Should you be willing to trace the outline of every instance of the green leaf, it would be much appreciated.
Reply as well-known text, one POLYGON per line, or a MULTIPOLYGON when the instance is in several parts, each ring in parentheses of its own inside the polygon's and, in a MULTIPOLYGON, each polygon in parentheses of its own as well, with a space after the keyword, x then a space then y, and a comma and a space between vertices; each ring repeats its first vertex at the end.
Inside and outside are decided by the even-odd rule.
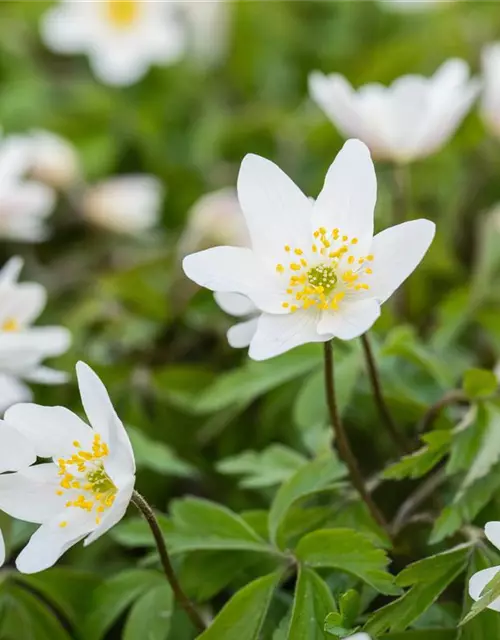
POLYGON ((291 506, 299 499, 330 486, 333 482, 345 476, 345 467, 329 453, 310 462, 302 467, 280 487, 272 503, 269 515, 269 526, 270 538, 273 543, 277 543, 282 547, 283 541, 279 540, 279 530, 291 506))
POLYGON ((162 442, 153 440, 143 432, 137 429, 128 427, 127 429, 133 448, 135 458, 138 468, 146 468, 164 475, 170 475, 180 477, 193 477, 197 475, 197 470, 191 465, 179 458, 172 449, 162 442))
POLYGON ((412 454, 402 457, 401 460, 385 469, 383 473, 384 478, 389 479, 418 478, 426 474, 440 462, 444 456, 448 453, 452 439, 452 432, 445 430, 436 430, 423 435, 420 439, 427 444, 412 454))
POLYGON ((272 596, 282 574, 277 572, 257 579, 248 584, 234 595, 218 614, 208 629, 199 636, 197 640, 259 640, 259 636, 272 596))
POLYGON ((475 428, 480 433, 479 442, 479 448, 469 468, 461 485, 461 491, 463 491, 477 480, 485 476, 496 463, 500 461, 500 407, 490 402, 491 403, 482 403, 478 408, 476 424, 468 429, 475 428))
POLYGON ((345 626, 342 614, 338 612, 330 612, 326 617, 324 623, 324 632, 329 635, 334 636, 336 639, 341 638, 346 638, 352 636, 355 630, 345 626))
POLYGON ((456 577, 464 571, 471 549, 470 545, 462 545, 449 551, 429 557, 411 564, 398 575, 396 583, 401 586, 412 586, 409 590, 397 600, 381 608, 370 616, 364 629, 367 633, 377 635, 388 631, 399 632, 403 631, 433 604, 441 594, 456 577))
POLYGON ((241 517, 227 508, 213 502, 203 499, 190 497, 172 502, 171 516, 174 527, 173 531, 168 533, 166 537, 170 553, 175 554, 196 550, 243 550, 267 553, 274 552, 270 545, 257 534, 241 517))
POLYGON ((143 594, 157 586, 164 584, 165 578, 157 572, 133 569, 121 573, 106 580, 94 591, 89 614, 84 621, 82 635, 87 640, 101 640, 107 631, 132 603, 143 594))
POLYGON ((478 614, 482 612, 500 597, 500 573, 496 573, 484 588, 480 597, 477 601, 473 603, 469 612, 463 619, 460 624, 464 625, 474 619, 478 614))
POLYGON ((352 589, 342 595, 339 600, 339 611, 342 616, 343 622, 347 627, 353 627, 360 613, 361 605, 361 601, 359 593, 352 589))
POLYGON ((305 536, 299 543, 295 551, 295 556, 301 561, 306 562, 309 566, 334 568, 351 574, 359 578, 381 593, 392 595, 399 593, 392 576, 385 570, 388 563, 388 558, 383 550, 374 546, 372 542, 364 535, 349 529, 326 529, 316 531, 305 536))
POLYGON ((324 640, 323 628, 326 615, 335 608, 335 602, 328 586, 316 572, 302 565, 299 569, 298 579, 296 583, 291 623, 288 631, 287 640, 324 640))
POLYGON ((139 598, 133 606, 129 615, 124 629, 123 640, 166 640, 169 633, 174 601, 172 591, 168 583, 164 583, 156 586, 139 598))
MULTIPOLYGON (((111 529, 109 534, 116 542, 126 547, 136 548, 137 547, 149 547, 154 548, 156 545, 150 528, 142 516, 127 518, 111 529)), ((156 512, 156 517, 164 536, 173 531, 174 527, 169 518, 163 514, 156 512)))
POLYGON ((465 372, 463 382, 463 388, 469 399, 474 400, 492 395, 497 390, 498 384, 495 374, 491 371, 480 369, 471 369, 465 372))
POLYGON ((301 467, 307 463, 307 458, 286 446, 278 444, 273 444, 261 452, 247 451, 224 459, 217 463, 216 468, 221 473, 229 475, 242 475, 245 477, 238 483, 241 488, 260 488, 272 486, 283 483, 301 467))
POLYGON ((310 346, 286 353, 278 358, 263 362, 248 362, 241 368, 222 375, 200 395, 193 407, 194 411, 201 414, 214 412, 223 410, 237 403, 244 405, 248 404, 256 398, 285 383, 306 374, 321 362, 320 355, 318 349, 310 346))
MULTIPOLYGON (((381 636, 381 640, 457 640, 456 629, 424 629, 420 630, 414 630, 398 633, 385 634, 381 636)), ((474 638, 474 640, 482 640, 482 636, 480 637, 474 638)))

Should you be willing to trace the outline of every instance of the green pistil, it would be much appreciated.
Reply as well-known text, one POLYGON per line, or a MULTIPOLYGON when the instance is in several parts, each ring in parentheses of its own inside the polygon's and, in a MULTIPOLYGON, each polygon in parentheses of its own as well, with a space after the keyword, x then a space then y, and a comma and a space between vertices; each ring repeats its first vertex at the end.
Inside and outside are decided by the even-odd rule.
POLYGON ((324 265, 319 265, 310 269, 307 275, 309 283, 314 286, 321 286, 326 294, 330 293, 336 286, 338 279, 332 266, 324 265))

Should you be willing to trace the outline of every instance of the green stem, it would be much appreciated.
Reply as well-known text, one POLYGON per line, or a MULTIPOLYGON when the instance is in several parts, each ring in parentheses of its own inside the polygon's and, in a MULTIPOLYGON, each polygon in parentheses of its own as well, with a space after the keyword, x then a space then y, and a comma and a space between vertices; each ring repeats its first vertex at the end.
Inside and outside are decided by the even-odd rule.
POLYGON ((164 572, 178 603, 184 610, 192 622, 199 632, 203 632, 206 626, 200 615, 195 608, 193 604, 182 589, 173 569, 170 559, 160 527, 153 510, 141 494, 134 490, 132 497, 132 502, 138 509, 144 517, 150 528, 154 538, 164 572))
POLYGON ((324 343, 324 366, 326 395, 331 424, 334 431, 335 438, 341 457, 347 466, 352 483, 362 498, 375 521, 388 532, 388 525, 384 517, 373 500, 365 485, 358 463, 351 449, 343 423, 339 414, 336 399, 334 380, 334 363, 332 343, 333 342, 329 341, 324 343))

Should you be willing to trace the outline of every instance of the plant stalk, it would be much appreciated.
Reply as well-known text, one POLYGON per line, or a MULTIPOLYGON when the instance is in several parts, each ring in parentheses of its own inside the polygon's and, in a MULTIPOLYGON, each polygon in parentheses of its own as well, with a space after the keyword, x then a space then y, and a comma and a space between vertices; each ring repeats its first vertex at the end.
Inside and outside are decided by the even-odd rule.
POLYGON ((326 395, 330 419, 334 432, 335 438, 341 457, 347 466, 352 483, 362 498, 375 521, 388 532, 388 525, 383 515, 378 508, 367 489, 357 461, 351 449, 344 426, 339 413, 336 401, 334 378, 334 363, 332 343, 331 341, 324 342, 324 366, 326 395))
POLYGON ((132 502, 142 514, 150 528, 154 538, 164 572, 178 603, 184 610, 198 631, 201 632, 205 630, 206 626, 200 615, 195 608, 193 604, 182 589, 173 569, 170 559, 160 527, 153 510, 143 496, 134 490, 132 497, 132 502))

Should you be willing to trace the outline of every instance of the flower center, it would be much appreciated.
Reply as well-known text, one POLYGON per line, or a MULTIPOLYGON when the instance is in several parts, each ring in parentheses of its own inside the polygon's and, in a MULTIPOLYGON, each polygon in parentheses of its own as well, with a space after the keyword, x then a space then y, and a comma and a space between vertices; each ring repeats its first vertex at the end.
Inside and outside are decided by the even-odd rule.
POLYGON ((139 0, 106 0, 106 11, 108 20, 115 26, 119 28, 126 28, 131 26, 136 21, 139 11, 139 0))
POLYGON ((299 308, 306 309, 314 307, 324 310, 335 310, 349 291, 369 290, 369 286, 364 280, 374 272, 368 264, 374 260, 374 255, 361 256, 354 250, 359 240, 342 234, 338 228, 329 231, 322 226, 313 233, 314 241, 306 259, 304 250, 285 245, 284 249, 287 254, 293 254, 298 257, 286 266, 280 263, 276 267, 276 272, 285 275, 288 269, 290 272, 286 290, 289 300, 283 302, 282 307, 295 313, 299 308))
MULTIPOLYGON (((92 445, 92 451, 84 451, 78 441, 73 442, 77 452, 67 459, 58 459, 59 473, 61 477, 60 486, 56 493, 61 496, 68 490, 79 490, 83 491, 74 499, 67 501, 65 507, 74 507, 83 509, 89 512, 96 511, 96 524, 100 524, 102 513, 113 504, 117 492, 117 488, 105 470, 102 460, 110 453, 107 444, 102 442, 99 434, 95 434, 92 445)), ((64 527, 68 524, 64 520, 59 526, 64 527)))
POLYGON ((1 330, 5 332, 14 332, 18 330, 19 328, 19 324, 17 320, 15 318, 9 317, 3 322, 1 326, 1 330))

